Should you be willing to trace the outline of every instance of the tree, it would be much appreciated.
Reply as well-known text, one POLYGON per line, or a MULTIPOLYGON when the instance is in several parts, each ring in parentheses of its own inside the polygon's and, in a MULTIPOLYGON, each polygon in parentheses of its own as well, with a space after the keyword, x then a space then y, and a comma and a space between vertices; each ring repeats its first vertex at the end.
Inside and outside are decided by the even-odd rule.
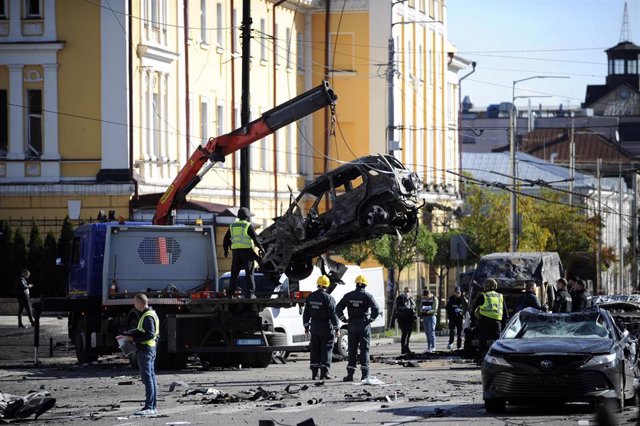
POLYGON ((15 280, 20 273, 25 268, 27 252, 25 239, 20 229, 21 228, 17 228, 14 234, 12 248, 13 258, 12 256, 11 274, 12 280, 15 280))
POLYGON ((58 278, 58 269, 56 265, 57 251, 57 245, 56 238, 53 232, 49 231, 45 238, 43 250, 43 274, 44 278, 43 282, 42 293, 51 296, 63 295, 57 292, 58 278))
POLYGON ((468 214, 460 219, 460 226, 461 232, 470 237, 478 249, 478 254, 482 255, 495 252, 509 251, 509 226, 508 221, 509 203, 508 194, 501 194, 482 189, 476 185, 468 185, 464 187, 467 194, 466 202, 468 214))
MULTIPOLYGON (((424 262, 430 262, 436 250, 435 244, 432 235, 424 225, 420 225, 416 230, 403 235, 400 241, 397 236, 385 235, 373 243, 373 257, 382 265, 389 270, 394 269, 398 278, 403 270, 415 261, 416 255, 419 251, 423 256, 424 262)), ((389 300, 387 300, 388 310, 391 314, 388 318, 388 326, 390 326, 394 317, 394 302, 399 293, 398 286, 394 284, 397 282, 394 276, 390 276, 391 283, 394 283, 389 300)))
POLYGON ((0 269, 6 273, 0 274, 0 295, 6 297, 12 294, 15 277, 12 272, 13 270, 13 232, 7 221, 0 221, 0 253, 3 253, 0 257, 0 269))
POLYGON ((44 243, 37 224, 33 221, 32 225, 28 245, 26 261, 26 267, 31 273, 31 280, 34 286, 35 295, 38 295, 43 287, 44 273, 43 262, 44 264, 43 253, 43 247, 44 243))
POLYGON ((359 266, 368 259, 372 256, 373 248, 373 244, 369 241, 364 241, 339 247, 334 252, 350 263, 354 263, 359 266))

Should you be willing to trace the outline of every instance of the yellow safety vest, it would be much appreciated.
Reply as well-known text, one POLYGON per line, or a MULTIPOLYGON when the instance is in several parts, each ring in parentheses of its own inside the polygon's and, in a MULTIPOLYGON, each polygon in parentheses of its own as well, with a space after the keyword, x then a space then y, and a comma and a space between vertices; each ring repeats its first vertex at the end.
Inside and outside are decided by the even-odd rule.
POLYGON ((503 312, 503 297, 501 294, 494 291, 484 292, 484 303, 479 308, 479 314, 489 318, 498 320, 498 321, 502 320, 503 312))
POLYGON ((231 245, 231 249, 249 249, 253 248, 253 242, 248 233, 250 223, 244 220, 240 220, 230 225, 230 232, 232 244, 231 245))
POLYGON ((155 322, 156 328, 155 326, 155 331, 154 336, 152 339, 140 342, 140 344, 147 345, 151 347, 155 347, 159 334, 159 325, 160 325, 158 316, 154 310, 149 309, 141 315, 138 323, 137 330, 145 333, 143 326, 144 319, 147 317, 152 317, 155 322))

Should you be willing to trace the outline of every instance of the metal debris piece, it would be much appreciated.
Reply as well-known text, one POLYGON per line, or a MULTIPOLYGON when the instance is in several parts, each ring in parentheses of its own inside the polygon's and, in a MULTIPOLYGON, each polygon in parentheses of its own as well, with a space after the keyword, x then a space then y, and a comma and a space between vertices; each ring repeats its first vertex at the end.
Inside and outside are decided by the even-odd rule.
POLYGON ((31 392, 27 395, 23 397, 0 392, 0 419, 4 420, 17 419, 24 419, 29 417, 34 413, 36 420, 41 415, 55 406, 56 399, 52 398, 50 392, 31 392))
POLYGON ((169 392, 173 392, 177 387, 184 387, 188 388, 189 386, 186 382, 180 381, 175 381, 171 383, 169 390, 169 392))

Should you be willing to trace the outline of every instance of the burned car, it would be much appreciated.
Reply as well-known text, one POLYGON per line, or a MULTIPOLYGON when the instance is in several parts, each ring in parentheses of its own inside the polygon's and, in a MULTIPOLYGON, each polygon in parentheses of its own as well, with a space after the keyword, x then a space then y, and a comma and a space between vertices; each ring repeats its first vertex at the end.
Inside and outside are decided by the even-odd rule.
POLYGON ((569 314, 551 314, 528 308, 514 315, 500 337, 490 348, 482 363, 482 375, 483 395, 486 411, 492 413, 504 411, 506 402, 514 404, 529 404, 540 401, 601 403, 610 400, 624 408, 625 401, 636 400, 637 370, 637 341, 627 332, 620 332, 609 312, 596 306, 582 311, 569 314))
POLYGON ((285 214, 276 218, 274 223, 258 235, 265 250, 261 266, 264 273, 271 274, 286 273, 288 277, 297 280, 303 279, 311 273, 313 258, 341 245, 367 240, 385 234, 406 233, 417 225, 418 191, 422 184, 419 176, 409 170, 393 156, 380 154, 359 158, 320 176, 305 187, 291 203, 285 214))
POLYGON ((629 295, 607 295, 593 296, 590 301, 592 305, 605 309, 609 312, 614 319, 619 329, 629 331, 630 334, 637 339, 640 338, 640 295, 634 294, 629 295))

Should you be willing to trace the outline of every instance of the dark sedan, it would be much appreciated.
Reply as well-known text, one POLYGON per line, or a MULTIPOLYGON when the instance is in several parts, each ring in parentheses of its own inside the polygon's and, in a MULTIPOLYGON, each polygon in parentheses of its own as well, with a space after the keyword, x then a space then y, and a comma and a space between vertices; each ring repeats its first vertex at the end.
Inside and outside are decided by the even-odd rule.
POLYGON ((557 402, 583 402, 598 403, 610 400, 623 407, 625 403, 636 399, 637 369, 636 340, 626 331, 621 333, 610 314, 605 310, 594 307, 583 311, 569 314, 549 314, 530 308, 519 312, 509 321, 499 340, 494 342, 482 363, 483 396, 487 413, 504 412, 506 402, 514 404, 529 404, 543 400, 557 402))

